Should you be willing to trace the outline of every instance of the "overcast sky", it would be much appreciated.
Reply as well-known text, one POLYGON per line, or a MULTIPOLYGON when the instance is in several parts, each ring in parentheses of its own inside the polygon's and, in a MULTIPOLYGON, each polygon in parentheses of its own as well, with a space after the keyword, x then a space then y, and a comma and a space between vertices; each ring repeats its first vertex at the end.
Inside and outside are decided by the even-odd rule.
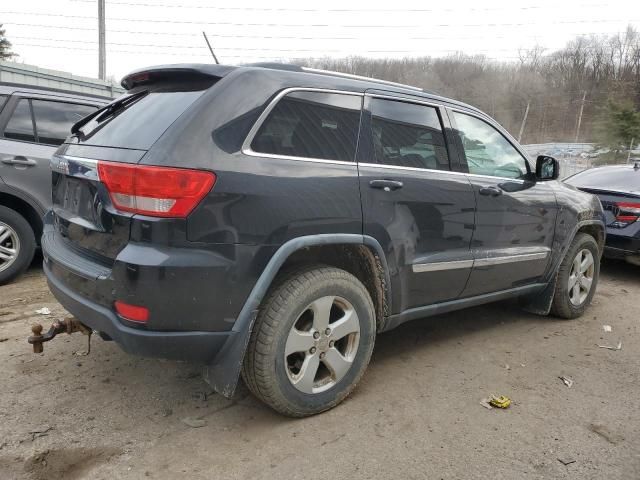
MULTIPOLYGON (((375 57, 444 56, 456 51, 510 61, 517 59, 518 50, 540 45, 550 50, 557 49, 578 34, 612 34, 623 31, 629 23, 640 29, 640 0, 523 0, 461 0, 456 2, 396 1, 390 2, 350 2, 343 0, 323 0, 319 2, 303 2, 299 0, 278 0, 262 1, 236 0, 232 2, 185 0, 106 0, 107 74, 118 80, 129 71, 147 65, 187 62, 210 62, 211 58, 201 33, 205 30, 221 62, 230 64, 307 57, 362 55, 375 57)), ((93 77, 97 77, 97 0, 3 0, 0 6, 0 20, 21 62, 93 77)))

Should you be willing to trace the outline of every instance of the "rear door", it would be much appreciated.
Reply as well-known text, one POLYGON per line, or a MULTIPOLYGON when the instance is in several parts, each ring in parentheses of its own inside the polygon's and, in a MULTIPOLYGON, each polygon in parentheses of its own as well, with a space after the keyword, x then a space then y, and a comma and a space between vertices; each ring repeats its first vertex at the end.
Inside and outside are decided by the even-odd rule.
POLYGON ((358 155, 360 182, 364 219, 364 233, 378 239, 385 251, 396 288, 392 289, 394 297, 394 313, 420 306, 455 299, 462 292, 472 267, 470 245, 474 219, 475 200, 471 186, 465 175, 451 171, 449 154, 444 132, 448 125, 441 106, 416 99, 369 94, 365 98, 365 110, 358 155))
POLYGON ((83 117, 95 111, 99 107, 92 105, 14 95, 9 102, 0 124, 1 135, 0 140, 0 178, 9 186, 19 190, 35 199, 44 209, 48 209, 51 203, 51 172, 49 164, 50 157, 70 133, 71 126, 83 117))
POLYGON ((474 267, 463 295, 467 297, 523 286, 541 281, 549 262, 557 211, 556 199, 550 182, 536 182, 528 162, 507 136, 488 120, 474 113, 460 110, 449 110, 456 134, 456 145, 463 164, 467 166, 469 179, 476 197, 477 209, 472 245, 474 267))

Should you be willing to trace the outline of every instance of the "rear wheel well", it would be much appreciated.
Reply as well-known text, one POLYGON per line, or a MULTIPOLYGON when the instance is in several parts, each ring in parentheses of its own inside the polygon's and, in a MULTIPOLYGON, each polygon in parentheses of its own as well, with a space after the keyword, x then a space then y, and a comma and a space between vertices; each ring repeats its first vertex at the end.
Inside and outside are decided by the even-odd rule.
POLYGON ((576 234, 580 233, 584 233, 589 235, 593 237, 596 241, 600 255, 602 255, 604 249, 605 237, 604 231, 600 225, 594 224, 586 225, 579 228, 576 234))
POLYGON ((0 192, 0 204, 15 211, 25 218, 31 227, 34 233, 36 240, 36 242, 39 246, 43 228, 43 223, 41 217, 35 209, 27 202, 15 196, 6 193, 0 192))
POLYGON ((280 269, 279 273, 306 264, 323 264, 342 269, 352 274, 362 282, 371 296, 376 312, 376 323, 378 332, 384 327, 384 323, 389 314, 389 306, 387 300, 387 288, 384 269, 378 255, 368 247, 364 245, 348 244, 335 244, 306 247, 299 250, 290 255, 280 269))

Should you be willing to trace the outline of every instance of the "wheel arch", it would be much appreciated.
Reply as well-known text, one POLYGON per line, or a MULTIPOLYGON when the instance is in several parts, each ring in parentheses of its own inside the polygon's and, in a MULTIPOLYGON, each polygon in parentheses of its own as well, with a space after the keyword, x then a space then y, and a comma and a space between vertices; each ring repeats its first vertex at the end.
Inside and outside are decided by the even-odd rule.
POLYGON ((44 213, 42 209, 38 207, 28 200, 11 192, 0 190, 0 205, 11 209, 15 211, 25 218, 31 227, 36 238, 36 242, 39 246, 43 227, 43 222, 42 218, 44 213))
POLYGON ((526 296, 521 298, 521 304, 522 308, 529 312, 545 316, 550 313, 557 281, 559 267, 571 244, 579 233, 586 233, 594 237, 598 245, 600 256, 601 258, 604 248, 606 233, 606 228, 604 222, 598 219, 589 219, 576 222, 571 234, 567 236, 558 255, 554 256, 550 269, 548 283, 544 290, 532 296, 526 296))
POLYGON ((373 270, 376 274, 376 279, 372 282, 363 282, 372 296, 376 310, 377 324, 379 330, 383 327, 390 310, 391 295, 390 280, 386 259, 381 245, 372 237, 354 234, 322 234, 299 237, 288 241, 277 250, 264 269, 237 317, 228 339, 211 364, 204 366, 203 377, 219 393, 227 397, 233 396, 237 385, 243 360, 253 326, 260 304, 279 273, 288 267, 300 262, 313 259, 324 260, 324 263, 343 268, 361 279, 364 272, 373 270), (359 260, 367 262, 366 266, 358 265, 359 260), (350 254, 355 257, 349 259, 350 254))

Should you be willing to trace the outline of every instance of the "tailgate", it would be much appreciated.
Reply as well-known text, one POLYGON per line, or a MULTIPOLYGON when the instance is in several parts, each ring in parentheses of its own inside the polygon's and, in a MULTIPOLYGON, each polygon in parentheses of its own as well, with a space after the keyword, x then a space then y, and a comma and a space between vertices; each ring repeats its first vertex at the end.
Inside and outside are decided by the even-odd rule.
MULTIPOLYGON (((74 149, 67 149, 65 154, 57 153, 51 159, 52 176, 53 218, 56 232, 69 247, 82 254, 88 254, 93 260, 106 266, 111 266, 115 258, 128 242, 129 238, 131 214, 115 210, 111 205, 109 194, 104 186, 99 180, 96 159, 79 157, 68 154, 69 150, 74 154, 74 149)), ((102 159, 123 158, 123 151, 118 151, 107 154, 108 149, 100 149, 102 159)), ((137 158, 136 163, 145 152, 139 151, 128 151, 127 157, 130 161, 137 158)), ((83 154, 96 155, 85 147, 83 154)))

